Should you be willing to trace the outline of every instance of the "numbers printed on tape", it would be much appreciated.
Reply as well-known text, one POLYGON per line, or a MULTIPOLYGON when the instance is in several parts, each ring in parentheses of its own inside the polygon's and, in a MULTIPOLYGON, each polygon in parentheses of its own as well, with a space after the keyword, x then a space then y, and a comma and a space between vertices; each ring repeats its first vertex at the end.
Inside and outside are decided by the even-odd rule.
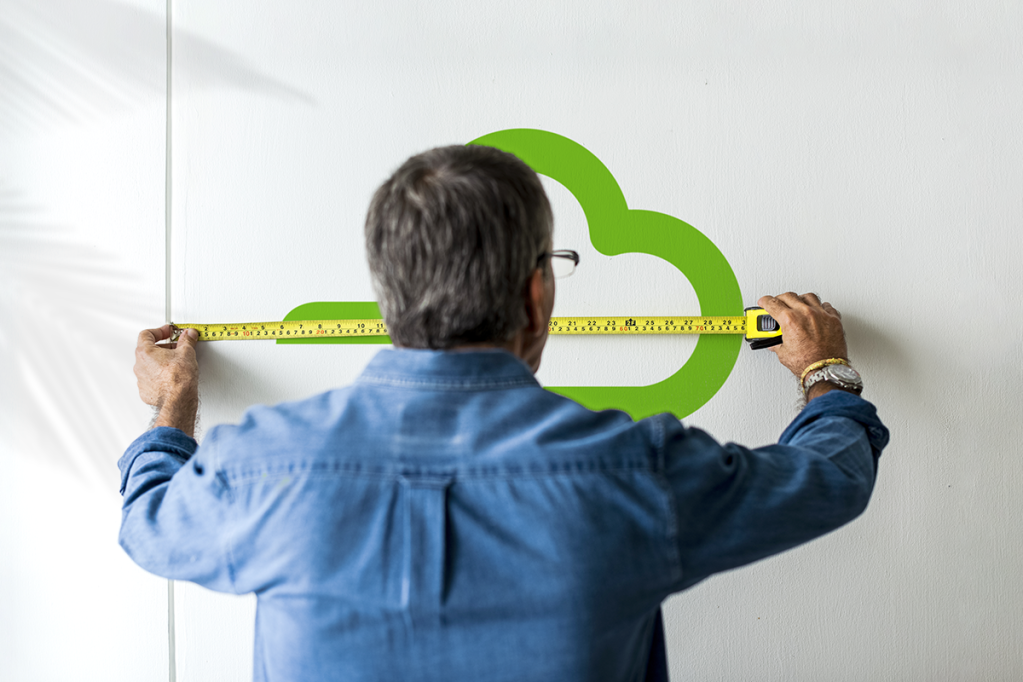
MULTIPOLYGON (((746 334, 747 320, 746 316, 666 317, 602 317, 590 316, 586 317, 557 317, 550 319, 549 334, 557 335, 734 334, 746 334)), ((260 340, 299 339, 362 336, 384 336, 388 334, 385 323, 379 319, 286 321, 226 324, 203 324, 173 323, 177 329, 192 328, 198 331, 200 341, 230 340, 260 340)))
POLYGON ((173 323, 177 329, 192 328, 198 331, 200 341, 228 340, 268 340, 304 338, 324 338, 344 336, 387 336, 386 327, 382 320, 375 319, 367 320, 339 320, 287 321, 223 324, 199 324, 173 323))
POLYGON ((554 334, 568 335, 575 334, 717 334, 745 334, 747 326, 746 316, 669 317, 635 317, 604 318, 598 317, 562 317, 552 318, 549 325, 549 333, 554 334))

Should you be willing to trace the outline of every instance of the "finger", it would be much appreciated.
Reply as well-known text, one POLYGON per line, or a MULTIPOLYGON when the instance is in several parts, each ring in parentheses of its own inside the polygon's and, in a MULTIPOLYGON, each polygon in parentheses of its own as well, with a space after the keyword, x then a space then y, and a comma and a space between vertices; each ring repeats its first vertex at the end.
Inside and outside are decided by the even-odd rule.
POLYGON ((140 347, 154 345, 161 338, 159 329, 147 329, 140 332, 137 339, 137 346, 140 347))
POLYGON ((192 328, 183 328, 182 332, 178 338, 176 346, 179 347, 187 347, 194 348, 198 340, 198 331, 192 328))
POLYGON ((774 316, 785 311, 789 308, 780 298, 767 295, 762 297, 758 300, 758 304, 774 316))
POLYGON ((765 296, 759 300, 760 304, 775 321, 783 328, 791 322, 794 311, 783 301, 777 297, 769 296, 765 296))
POLYGON ((836 315, 840 320, 842 317, 840 311, 835 308, 828 302, 824 302, 822 305, 823 309, 827 312, 836 315))
POLYGON ((140 332, 137 341, 137 346, 152 345, 159 341, 163 340, 170 337, 172 333, 172 326, 168 324, 158 328, 150 329, 146 329, 140 332))
POLYGON ((793 292, 790 291, 779 295, 776 298, 781 301, 790 308, 795 309, 801 308, 806 305, 799 296, 793 292))
POLYGON ((817 308, 821 307, 821 300, 816 293, 810 292, 803 295, 799 297, 803 302, 812 307, 816 307, 817 308))

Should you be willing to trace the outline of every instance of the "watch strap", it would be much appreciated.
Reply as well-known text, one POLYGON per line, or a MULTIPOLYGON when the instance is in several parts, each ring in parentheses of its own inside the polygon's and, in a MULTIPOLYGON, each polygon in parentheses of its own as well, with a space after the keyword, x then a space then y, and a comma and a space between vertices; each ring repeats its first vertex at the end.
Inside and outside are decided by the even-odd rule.
POLYGON ((808 396, 809 391, 812 386, 823 381, 827 382, 858 395, 862 394, 863 385, 858 373, 846 362, 830 364, 842 364, 847 366, 851 372, 853 372, 857 380, 854 382, 846 381, 839 377, 831 370, 830 365, 826 365, 820 369, 811 373, 802 384, 804 397, 808 396))

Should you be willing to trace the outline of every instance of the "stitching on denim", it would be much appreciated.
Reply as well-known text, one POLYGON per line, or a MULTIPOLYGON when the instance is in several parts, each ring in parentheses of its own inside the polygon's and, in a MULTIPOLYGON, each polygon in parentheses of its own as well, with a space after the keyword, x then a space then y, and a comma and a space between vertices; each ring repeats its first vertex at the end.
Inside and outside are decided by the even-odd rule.
MULTIPOLYGON (((240 594, 237 587, 237 572, 235 566, 235 559, 228 533, 222 536, 222 543, 227 565, 227 571, 231 586, 236 594, 240 594)), ((226 493, 228 497, 228 510, 236 509, 235 498, 232 488, 228 487, 226 493)))
POLYGON ((178 444, 160 439, 149 441, 139 447, 139 451, 135 456, 150 452, 163 452, 177 455, 182 457, 187 461, 194 453, 190 452, 178 444))
POLYGON ((512 467, 465 466, 446 468, 418 467, 403 465, 384 466, 378 465, 368 465, 358 462, 292 462, 232 471, 227 469, 219 472, 230 485, 239 485, 282 476, 299 474, 312 477, 325 478, 348 475, 385 480, 395 480, 401 476, 448 477, 454 480, 513 479, 541 479, 553 476, 590 475, 595 474, 652 470, 649 461, 636 460, 620 462, 595 462, 579 461, 564 463, 550 463, 512 467))
MULTIPOLYGON (((233 511, 238 511, 235 494, 219 464, 220 459, 217 439, 213 431, 201 446, 204 456, 208 458, 208 467, 221 489, 221 495, 227 498, 226 502, 225 519, 228 519, 233 511)), ((238 595, 236 562, 229 533, 223 533, 221 537, 221 545, 225 556, 227 573, 232 590, 238 595)))
POLYGON ((484 390, 490 390, 520 387, 538 387, 537 382, 531 378, 519 378, 496 381, 441 379, 422 380, 399 378, 391 378, 386 376, 365 374, 358 379, 357 383, 379 385, 377 386, 427 388, 439 390, 463 390, 467 389, 484 390))
POLYGON ((658 464, 655 479, 663 490, 665 495, 666 533, 669 550, 669 563, 672 568, 674 578, 679 584, 683 580, 684 574, 681 563, 680 549, 678 545, 678 535, 679 525, 677 515, 677 504, 673 490, 667 476, 665 451, 666 447, 664 423, 660 420, 656 420, 658 433, 655 441, 658 452, 658 464))
POLYGON ((656 455, 657 455, 657 470, 662 472, 665 468, 665 431, 663 423, 660 419, 651 420, 656 430, 656 436, 654 439, 656 455))

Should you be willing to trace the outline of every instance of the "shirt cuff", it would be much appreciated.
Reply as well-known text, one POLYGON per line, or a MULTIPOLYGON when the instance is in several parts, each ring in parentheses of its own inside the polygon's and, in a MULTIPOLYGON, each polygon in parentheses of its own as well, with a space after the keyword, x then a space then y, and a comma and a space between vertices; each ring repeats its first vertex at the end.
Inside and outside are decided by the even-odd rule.
POLYGON ((148 430, 136 439, 129 447, 117 463, 121 473, 120 494, 124 494, 132 465, 139 456, 145 453, 155 451, 165 452, 179 459, 183 463, 189 459, 198 447, 197 441, 179 429, 171 427, 162 426, 148 430))
POLYGON ((877 415, 876 407, 861 397, 846 391, 832 390, 810 401, 797 418, 782 433, 779 443, 786 444, 804 427, 820 418, 837 416, 851 419, 861 424, 864 428, 875 457, 878 457, 889 442, 889 432, 877 415))

